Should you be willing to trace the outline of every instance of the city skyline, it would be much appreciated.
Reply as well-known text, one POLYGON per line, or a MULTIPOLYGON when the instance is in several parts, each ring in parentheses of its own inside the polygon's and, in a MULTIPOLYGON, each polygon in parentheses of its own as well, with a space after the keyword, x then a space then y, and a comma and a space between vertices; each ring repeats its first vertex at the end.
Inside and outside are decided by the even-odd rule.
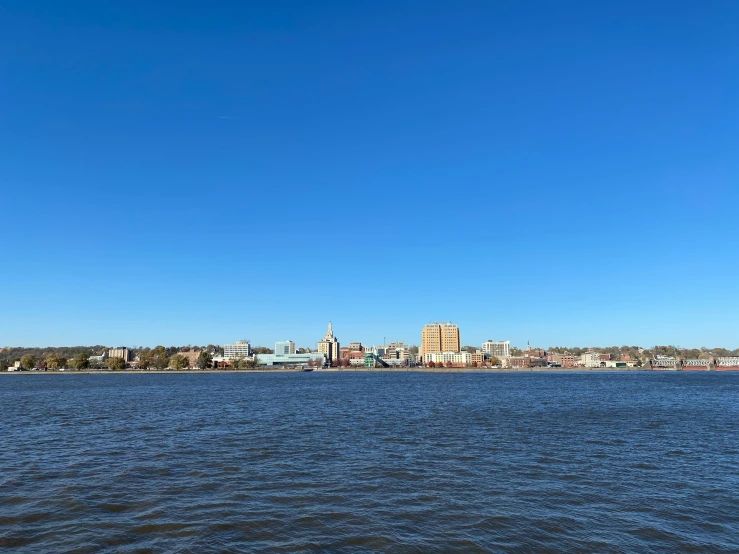
MULTIPOLYGON (((428 327, 445 326, 453 327, 455 334, 452 343, 458 344, 460 348, 472 346, 487 352, 486 343, 507 343, 507 348, 524 350, 528 347, 543 348, 576 348, 626 346, 650 349, 656 346, 674 346, 685 350, 705 348, 724 348, 732 350, 739 347, 739 345, 712 343, 701 344, 681 343, 671 340, 659 342, 633 341, 629 342, 623 341, 585 342, 576 340, 568 342, 545 342, 529 339, 520 341, 512 340, 504 333, 493 334, 475 333, 476 336, 486 336, 481 340, 466 340, 466 329, 450 321, 425 323, 423 327, 416 330, 416 338, 410 337, 406 341, 388 333, 377 340, 370 340, 352 335, 349 342, 361 344, 366 347, 383 346, 395 343, 404 343, 411 347, 417 347, 423 355, 423 338, 428 327)), ((333 334, 333 322, 329 321, 328 331, 320 338, 311 341, 295 340, 295 334, 284 333, 261 340, 255 340, 252 335, 242 333, 239 338, 234 334, 214 340, 198 340, 183 342, 157 340, 146 342, 129 342, 120 340, 84 342, 80 341, 63 344, 0 344, 0 348, 9 347, 58 347, 104 345, 111 347, 152 348, 159 345, 199 347, 209 344, 220 346, 245 342, 253 348, 291 345, 291 349, 306 348, 318 351, 329 338, 335 341, 333 334)), ((333 353, 334 349, 338 352, 339 342, 327 348, 333 353)), ((448 349, 433 348, 432 351, 455 351, 457 347, 448 349)))

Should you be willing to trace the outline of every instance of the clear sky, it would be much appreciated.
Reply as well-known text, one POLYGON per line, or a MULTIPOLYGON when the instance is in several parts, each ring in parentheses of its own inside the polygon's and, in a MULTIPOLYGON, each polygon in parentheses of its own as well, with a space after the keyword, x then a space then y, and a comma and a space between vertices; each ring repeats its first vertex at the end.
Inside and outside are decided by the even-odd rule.
POLYGON ((460 325, 464 345, 509 338, 515 345, 621 345, 739 346, 739 2, 491 2, 487 1, 259 2, 127 2, 1 0, 0 7, 0 237, 0 345, 138 345, 221 344, 243 338, 265 345, 289 338, 306 347, 322 337, 330 319, 341 342, 381 343, 384 338, 418 344, 423 324, 448 319, 460 325))

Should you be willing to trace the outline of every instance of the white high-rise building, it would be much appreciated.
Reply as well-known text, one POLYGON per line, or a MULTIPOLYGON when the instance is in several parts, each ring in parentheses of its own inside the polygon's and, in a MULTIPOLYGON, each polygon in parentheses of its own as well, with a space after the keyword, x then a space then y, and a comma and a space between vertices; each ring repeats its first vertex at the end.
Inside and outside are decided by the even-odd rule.
POLYGON ((238 341, 233 344, 224 344, 224 351, 223 358, 226 360, 233 360, 239 358, 246 358, 251 356, 251 349, 249 341, 238 341))
POLYGON ((279 341, 275 343, 275 354, 283 355, 288 354, 296 354, 295 342, 288 340, 286 341, 279 341))
POLYGON ((506 358, 510 357, 510 341, 496 341, 488 340, 482 344, 482 351, 489 356, 494 356, 502 360, 506 358))

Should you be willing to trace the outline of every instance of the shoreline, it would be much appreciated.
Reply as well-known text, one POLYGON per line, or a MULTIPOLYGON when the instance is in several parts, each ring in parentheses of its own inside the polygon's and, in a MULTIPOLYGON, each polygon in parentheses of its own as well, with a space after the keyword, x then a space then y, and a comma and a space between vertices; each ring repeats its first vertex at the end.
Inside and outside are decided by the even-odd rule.
MULTIPOLYGON (((117 374, 136 375, 151 375, 214 374, 255 373, 359 373, 366 372, 389 373, 406 373, 410 372, 427 373, 555 373, 614 373, 647 372, 669 373, 678 372, 686 370, 655 370, 647 368, 532 368, 436 368, 415 367, 394 369, 388 368, 363 368, 329 369, 314 370, 310 372, 299 369, 286 368, 268 369, 198 370, 200 369, 182 370, 70 370, 60 371, 56 370, 42 371, 2 371, 0 375, 113 375, 117 374)), ((693 374, 701 372, 688 371, 693 374)))

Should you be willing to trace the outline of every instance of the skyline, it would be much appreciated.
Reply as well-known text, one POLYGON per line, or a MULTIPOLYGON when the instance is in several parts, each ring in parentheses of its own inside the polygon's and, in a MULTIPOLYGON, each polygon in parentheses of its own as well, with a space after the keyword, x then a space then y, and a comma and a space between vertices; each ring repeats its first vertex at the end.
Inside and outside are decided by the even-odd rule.
POLYGON ((488 339, 543 346, 673 345, 736 348, 739 299, 736 216, 739 175, 735 153, 739 140, 738 75, 733 71, 739 40, 733 28, 739 6, 725 3, 622 3, 617 6, 532 2, 510 5, 378 2, 371 5, 211 2, 206 9, 191 5, 168 6, 135 1, 120 5, 9 1, 0 6, 0 41, 6 45, 0 108, 0 191, 5 214, 0 247, 8 263, 0 274, 0 346, 219 344, 247 338, 255 345, 290 339, 303 346, 315 346, 330 319, 341 341, 420 343, 423 324, 444 319, 460 325, 462 344, 477 345, 488 339))

